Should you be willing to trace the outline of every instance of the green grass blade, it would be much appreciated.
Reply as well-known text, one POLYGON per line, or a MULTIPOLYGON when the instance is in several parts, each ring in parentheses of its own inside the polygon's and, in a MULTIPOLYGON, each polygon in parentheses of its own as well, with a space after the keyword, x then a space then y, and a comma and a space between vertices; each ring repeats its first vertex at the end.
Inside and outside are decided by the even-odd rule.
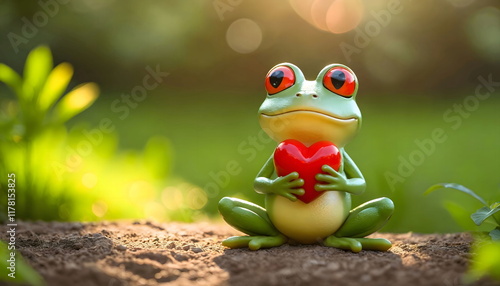
POLYGON ((22 79, 20 75, 7 65, 0 63, 0 82, 3 82, 16 93, 16 94, 19 98, 21 96, 22 88, 22 79))
POLYGON ((484 199, 471 190, 459 184, 451 183, 440 183, 442 184, 437 184, 432 186, 428 189, 426 190, 424 194, 426 195, 438 189, 445 188, 454 189, 460 191, 469 195, 473 197, 479 201, 488 208, 488 205, 484 199))
POLYGON ((42 88, 39 95, 38 100, 39 107, 43 110, 47 110, 54 105, 57 100, 63 93, 66 89, 73 75, 73 70, 72 66, 68 63, 61 63, 53 69, 49 75, 45 84, 42 88))
POLYGON ((26 60, 23 75, 24 77, 23 94, 26 100, 33 98, 33 96, 39 92, 47 78, 48 75, 52 68, 53 63, 52 60, 52 55, 49 48, 45 46, 39 46, 30 52, 26 60))

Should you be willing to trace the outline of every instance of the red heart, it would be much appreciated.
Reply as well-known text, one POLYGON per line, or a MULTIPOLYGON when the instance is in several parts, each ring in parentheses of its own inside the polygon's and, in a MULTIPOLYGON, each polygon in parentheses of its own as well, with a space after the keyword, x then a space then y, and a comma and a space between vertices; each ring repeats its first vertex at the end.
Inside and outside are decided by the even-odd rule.
POLYGON ((319 173, 325 173, 320 169, 324 165, 328 165, 338 171, 340 167, 342 158, 339 149, 332 143, 328 141, 320 141, 308 147, 296 140, 290 139, 282 142, 278 145, 274 153, 274 163, 278 176, 285 176, 292 172, 299 172, 299 177, 304 180, 303 188, 305 191, 304 195, 296 197, 305 203, 310 203, 325 192, 315 190, 314 187, 318 182, 314 177, 319 173))

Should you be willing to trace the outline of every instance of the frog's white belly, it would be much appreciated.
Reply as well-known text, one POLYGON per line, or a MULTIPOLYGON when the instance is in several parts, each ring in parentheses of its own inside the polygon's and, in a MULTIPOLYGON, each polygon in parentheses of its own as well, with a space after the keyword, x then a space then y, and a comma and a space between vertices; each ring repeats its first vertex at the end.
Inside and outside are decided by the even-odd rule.
POLYGON ((281 196, 277 196, 272 200, 270 218, 274 225, 280 232, 288 237, 305 244, 313 243, 335 233, 345 221, 347 214, 344 203, 345 198, 345 194, 334 191, 328 191, 315 200, 307 204, 299 200, 293 202, 281 196))

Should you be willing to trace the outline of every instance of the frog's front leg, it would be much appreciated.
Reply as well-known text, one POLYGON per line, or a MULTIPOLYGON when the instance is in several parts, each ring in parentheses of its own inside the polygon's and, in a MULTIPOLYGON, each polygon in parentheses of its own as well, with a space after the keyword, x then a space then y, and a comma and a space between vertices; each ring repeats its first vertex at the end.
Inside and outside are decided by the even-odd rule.
POLYGON ((393 201, 386 197, 373 200, 363 204, 351 210, 348 217, 344 223, 336 233, 328 237, 324 241, 324 245, 358 252, 363 249, 368 250, 373 250, 386 251, 392 246, 391 242, 385 239, 371 238, 363 238, 366 236, 375 232, 385 225, 393 213, 394 207, 393 201))
POLYGON ((225 197, 220 200, 218 207, 221 214, 226 222, 235 228, 249 235, 250 236, 237 236, 231 237, 223 241, 222 244, 230 248, 238 248, 247 247, 253 250, 257 250, 261 248, 265 248, 279 246, 286 242, 287 238, 281 234, 279 232, 273 225, 270 220, 265 209, 255 204, 235 198, 225 197))

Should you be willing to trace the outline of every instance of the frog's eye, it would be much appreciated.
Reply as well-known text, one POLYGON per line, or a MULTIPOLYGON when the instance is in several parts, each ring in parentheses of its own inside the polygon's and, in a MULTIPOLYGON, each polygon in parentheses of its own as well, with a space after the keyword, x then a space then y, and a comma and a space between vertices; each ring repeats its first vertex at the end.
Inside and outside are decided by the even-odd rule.
POLYGON ((352 72, 342 67, 333 67, 325 73, 325 75, 323 79, 323 83, 324 87, 333 92, 344 97, 351 97, 354 92, 356 88, 356 84, 355 77, 352 72))
POLYGON ((265 82, 265 86, 267 91, 269 95, 275 94, 284 90, 294 85, 295 81, 295 76, 294 72, 290 67, 286 66, 279 66, 269 71, 266 77, 265 82))

